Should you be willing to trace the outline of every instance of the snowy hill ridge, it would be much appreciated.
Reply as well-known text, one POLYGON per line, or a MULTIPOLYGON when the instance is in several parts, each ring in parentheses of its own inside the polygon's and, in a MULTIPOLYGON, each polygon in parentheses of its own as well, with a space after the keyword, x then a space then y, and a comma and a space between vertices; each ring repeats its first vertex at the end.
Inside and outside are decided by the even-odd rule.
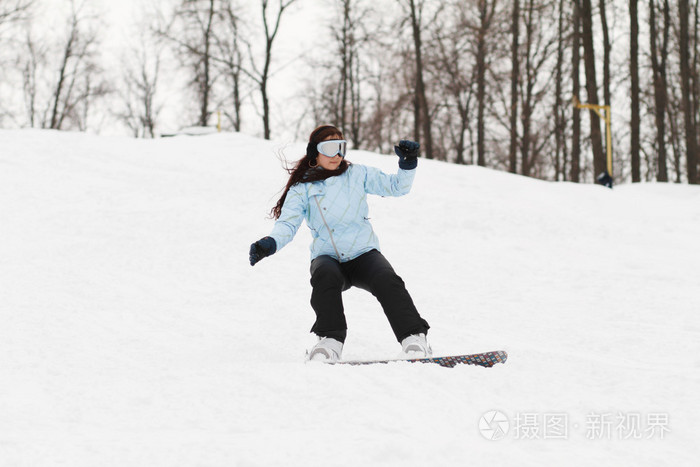
MULTIPOLYGON (((238 134, 144 140, 36 130, 0 130, 0 464, 15 466, 70 466, 435 465, 669 465, 694 466, 700 451, 695 441, 700 425, 695 395, 700 391, 700 188, 686 185, 656 184, 623 185, 611 190, 598 186, 545 182, 481 168, 421 160, 412 192, 403 198, 370 197, 370 215, 384 252, 406 283, 420 311, 432 326, 429 338, 437 355, 507 349, 509 362, 489 369, 467 367, 450 369, 404 364, 347 368, 303 363, 304 350, 312 342, 307 228, 303 225, 293 243, 251 269, 247 261, 248 246, 273 228, 268 214, 286 180, 279 157, 295 160, 303 154, 305 144, 270 142, 238 134), (481 418, 495 410, 505 417, 503 439, 493 441, 481 418)), ((395 357, 399 348, 374 297, 353 289, 344 294, 349 330, 345 358, 395 357)), ((396 157, 351 150, 349 161, 396 171, 396 157)))

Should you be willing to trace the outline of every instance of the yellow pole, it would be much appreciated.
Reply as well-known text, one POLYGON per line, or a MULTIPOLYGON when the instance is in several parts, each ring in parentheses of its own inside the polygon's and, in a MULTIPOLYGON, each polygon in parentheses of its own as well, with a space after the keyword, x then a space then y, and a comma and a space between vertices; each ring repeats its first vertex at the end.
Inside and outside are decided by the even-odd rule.
POLYGON ((217 131, 220 132, 221 132, 221 110, 217 111, 217 131))
POLYGON ((576 108, 593 110, 599 117, 605 121, 606 125, 606 141, 607 163, 607 169, 608 173, 612 178, 612 159, 611 128, 611 107, 607 105, 598 105, 585 103, 581 103, 576 96, 573 96, 573 104, 576 108), (601 112, 601 109, 605 111, 604 116, 601 112))
POLYGON ((611 127, 611 110, 610 106, 604 106, 606 113, 605 119, 606 125, 606 138, 607 160, 608 173, 612 178, 612 158, 611 127))

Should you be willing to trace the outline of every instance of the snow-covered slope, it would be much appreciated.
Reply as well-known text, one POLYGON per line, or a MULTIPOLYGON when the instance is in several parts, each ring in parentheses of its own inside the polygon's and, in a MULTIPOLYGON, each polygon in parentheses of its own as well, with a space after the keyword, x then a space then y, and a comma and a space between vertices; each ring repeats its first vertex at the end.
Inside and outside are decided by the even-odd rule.
MULTIPOLYGON (((538 181, 484 169, 421 160, 412 193, 402 198, 371 198, 371 216, 384 253, 404 279, 422 315, 432 324, 430 339, 436 355, 507 349, 509 362, 490 369, 474 367, 445 368, 404 363, 365 367, 304 364, 304 351, 312 343, 307 229, 303 225, 294 243, 251 269, 247 256, 249 244, 270 232, 273 222, 266 217, 286 179, 278 156, 296 159, 304 151, 304 144, 281 145, 234 134, 143 141, 44 131, 0 131, 0 466, 146 466, 525 465, 692 466, 698 459, 700 368, 700 188, 687 186, 647 184, 614 188, 538 181), (493 432, 479 430, 482 416, 494 410, 501 412, 509 431, 500 441, 487 439, 493 432)), ((344 295, 349 327, 345 358, 394 357, 399 349, 378 304, 367 292, 351 290, 344 295)), ((396 157, 351 151, 348 160, 395 171, 396 157)))

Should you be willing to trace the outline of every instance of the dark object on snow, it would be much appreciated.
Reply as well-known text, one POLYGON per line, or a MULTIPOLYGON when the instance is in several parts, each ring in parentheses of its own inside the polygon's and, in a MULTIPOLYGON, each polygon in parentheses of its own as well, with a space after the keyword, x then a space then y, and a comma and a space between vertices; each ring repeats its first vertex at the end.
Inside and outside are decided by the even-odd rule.
POLYGON ((613 179, 607 171, 603 172, 597 177, 596 182, 601 185, 605 186, 612 189, 613 185, 613 179))

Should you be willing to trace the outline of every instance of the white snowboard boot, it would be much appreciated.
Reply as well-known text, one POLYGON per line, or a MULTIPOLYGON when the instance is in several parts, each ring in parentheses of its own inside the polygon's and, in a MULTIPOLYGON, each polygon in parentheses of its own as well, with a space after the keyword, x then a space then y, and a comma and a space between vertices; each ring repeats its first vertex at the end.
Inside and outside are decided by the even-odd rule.
POLYGON ((425 334, 421 333, 408 336, 401 342, 402 348, 399 358, 404 359, 424 358, 432 356, 432 350, 427 341, 425 334))
POLYGON ((333 338, 324 337, 319 339, 317 344, 307 352, 307 360, 312 361, 318 361, 328 363, 334 363, 341 359, 343 343, 333 338))

